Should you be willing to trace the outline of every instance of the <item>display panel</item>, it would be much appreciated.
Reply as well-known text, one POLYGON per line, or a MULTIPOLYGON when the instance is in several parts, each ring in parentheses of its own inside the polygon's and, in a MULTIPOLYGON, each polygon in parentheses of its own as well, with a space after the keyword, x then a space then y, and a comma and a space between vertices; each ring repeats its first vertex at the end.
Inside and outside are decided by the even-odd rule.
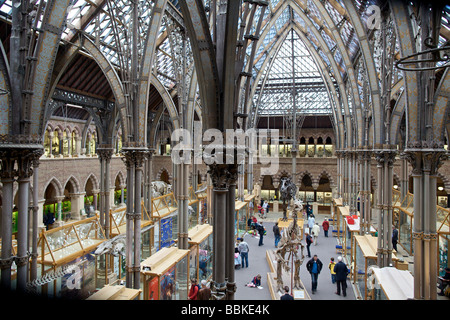
POLYGON ((209 279, 212 277, 213 263, 212 258, 213 260, 213 250, 212 252, 213 244, 213 238, 212 234, 208 236, 206 240, 199 244, 199 281, 203 279, 209 279))

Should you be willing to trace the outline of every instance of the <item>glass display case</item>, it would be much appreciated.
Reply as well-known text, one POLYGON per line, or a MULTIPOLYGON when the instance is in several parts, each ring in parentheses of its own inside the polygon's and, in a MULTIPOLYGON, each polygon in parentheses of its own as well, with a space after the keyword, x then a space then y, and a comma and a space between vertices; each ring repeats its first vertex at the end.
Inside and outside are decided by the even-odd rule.
POLYGON ((449 207, 448 206, 448 197, 446 196, 438 196, 437 198, 437 202, 438 206, 445 208, 449 207))
POLYGON ((324 153, 325 157, 332 157, 333 155, 333 145, 331 144, 327 145, 325 145, 324 149, 324 153))
MULTIPOLYGON (((354 223, 353 224, 349 224, 347 219, 344 219, 346 229, 345 236, 342 237, 343 241, 342 248, 343 256, 345 256, 348 262, 351 263, 354 256, 355 242, 355 235, 360 235, 360 225, 361 219, 358 217, 353 219, 354 223)), ((370 226, 369 234, 373 235, 377 232, 373 226, 370 226)))
MULTIPOLYGON (((377 251, 378 243, 377 237, 370 235, 354 235, 355 241, 354 258, 353 256, 351 267, 352 276, 356 291, 355 292, 357 299, 362 299, 367 300, 368 288, 367 289, 368 277, 368 269, 372 266, 377 265, 377 251)), ((397 266, 398 258, 393 252, 392 256, 392 260, 395 267, 397 266)))
MULTIPOLYGON (((152 220, 142 201, 141 206, 142 204, 141 220, 140 218, 142 234, 141 237, 142 241, 141 246, 141 257, 144 259, 150 256, 155 241, 153 220, 152 220)), ((120 234, 126 234, 126 207, 121 207, 114 210, 110 210, 110 220, 110 239, 120 234)))
POLYGON ((178 231, 178 205, 173 193, 172 193, 155 198, 152 198, 152 209, 151 216, 153 220, 155 226, 154 231, 154 245, 158 250, 163 247, 168 247, 174 242, 177 237, 178 231))
POLYGON ((213 230, 211 225, 206 224, 198 225, 189 231, 188 235, 189 239, 190 252, 189 261, 190 279, 195 278, 199 282, 204 279, 209 280, 212 276, 212 266, 210 262, 208 266, 208 263, 212 258, 211 250, 212 246, 212 234, 213 230))
POLYGON ((308 157, 314 157, 315 153, 315 145, 308 145, 307 148, 307 153, 308 157))
POLYGON ((306 155, 306 145, 299 145, 298 148, 299 157, 305 157, 306 155))
POLYGON ((189 280, 189 258, 190 250, 182 250, 174 247, 163 248, 153 255, 145 260, 141 262, 141 286, 143 289, 143 300, 187 300, 189 280))
POLYGON ((368 284, 367 285, 368 289, 367 300, 410 300, 414 299, 414 279, 412 275, 409 271, 401 270, 391 267, 380 268, 376 267, 369 268, 368 284))
POLYGON ((263 190, 265 189, 261 190, 261 199, 266 200, 270 202, 277 199, 277 194, 278 194, 277 190, 273 189, 274 190, 263 190))
POLYGON ((402 208, 398 208, 394 208, 394 213, 398 218, 397 224, 399 232, 399 238, 398 242, 402 247, 404 249, 411 255, 413 254, 413 242, 412 235, 413 217, 411 213, 407 211, 402 208))
POLYGON ((332 192, 318 192, 320 191, 316 192, 316 202, 321 206, 331 206, 332 202, 332 192))
POLYGON ((188 229, 190 229, 194 227, 200 223, 199 220, 199 209, 200 209, 199 205, 199 200, 197 196, 194 191, 193 187, 189 187, 188 192, 189 190, 189 200, 188 205, 190 206, 188 218, 188 229))
POLYGON ((314 200, 315 192, 313 191, 298 191, 299 199, 303 201, 304 203, 309 202, 311 203, 315 201, 314 200))
POLYGON ((333 236, 337 236, 337 232, 334 232, 335 231, 337 230, 337 221, 339 212, 338 211, 338 207, 343 206, 343 199, 341 198, 334 198, 332 201, 332 216, 333 222, 332 220, 333 229, 333 236))
POLYGON ((438 260, 439 276, 443 277, 445 274, 445 268, 450 267, 448 249, 449 245, 450 233, 450 212, 447 212, 446 216, 442 220, 438 229, 438 238, 437 242, 438 250, 438 260))
MULTIPOLYGON (((121 207, 114 210, 110 210, 109 214, 110 218, 110 236, 111 238, 120 234, 126 233, 126 214, 127 206, 121 207)), ((142 229, 154 223, 152 219, 150 215, 147 211, 142 201, 141 205, 142 209, 141 216, 141 229, 142 229)))
POLYGON ((239 237, 243 237, 245 233, 247 230, 248 210, 248 202, 242 201, 235 201, 235 239, 239 237))
POLYGON ((54 281, 48 283, 39 288, 43 294, 56 297, 66 297, 85 298, 97 288, 97 280, 96 259, 93 253, 98 246, 106 240, 104 233, 97 216, 68 224, 47 231, 43 230, 40 234, 38 242, 38 246, 40 253, 38 260, 40 267, 41 278, 45 275, 60 272, 63 267, 76 265, 76 274, 80 275, 79 280, 79 289, 75 290, 67 283, 73 281, 73 274, 66 274, 61 277, 56 277, 54 281))

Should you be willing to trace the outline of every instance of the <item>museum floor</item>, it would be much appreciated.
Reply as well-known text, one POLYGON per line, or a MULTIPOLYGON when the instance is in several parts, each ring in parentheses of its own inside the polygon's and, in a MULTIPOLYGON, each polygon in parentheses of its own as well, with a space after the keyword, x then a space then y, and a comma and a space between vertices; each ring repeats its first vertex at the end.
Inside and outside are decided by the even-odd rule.
MULTIPOLYGON (((267 231, 267 235, 263 239, 264 245, 258 247, 259 237, 246 234, 245 239, 250 248, 249 255, 249 268, 244 268, 236 269, 235 276, 237 287, 235 298, 237 300, 272 300, 267 283, 267 274, 270 270, 266 257, 266 250, 271 250, 275 249, 274 242, 274 238, 272 229, 275 221, 282 216, 282 212, 269 212, 267 219, 258 219, 258 223, 261 220, 267 231), (244 286, 254 278, 253 277, 261 273, 263 290, 244 286)), ((356 300, 353 288, 349 279, 347 282, 347 296, 345 297, 336 295, 336 285, 331 283, 331 276, 328 267, 331 257, 334 257, 337 262, 337 255, 335 247, 336 243, 336 239, 330 235, 326 239, 321 227, 321 232, 316 246, 312 244, 310 248, 312 255, 317 254, 323 264, 323 268, 319 276, 317 290, 315 294, 311 294, 311 277, 309 273, 306 269, 306 264, 309 258, 306 258, 301 267, 300 274, 301 280, 312 300, 356 300)), ((412 272, 413 262, 413 257, 408 255, 399 245, 399 256, 408 263, 412 272)), ((317 214, 316 219, 320 226, 327 215, 323 214, 317 214)), ((449 298, 438 295, 438 300, 450 300, 449 298)))

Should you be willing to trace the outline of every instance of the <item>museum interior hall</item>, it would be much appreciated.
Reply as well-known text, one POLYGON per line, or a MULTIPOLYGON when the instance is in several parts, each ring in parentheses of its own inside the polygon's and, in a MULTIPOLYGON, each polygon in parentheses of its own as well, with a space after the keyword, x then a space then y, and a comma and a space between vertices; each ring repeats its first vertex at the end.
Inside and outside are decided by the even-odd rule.
POLYGON ((450 266, 448 250, 450 235, 450 6, 445 1, 357 0, 0 0, 0 293, 25 295, 28 299, 111 300, 257 300, 326 300, 349 301, 376 300, 450 300, 450 266))

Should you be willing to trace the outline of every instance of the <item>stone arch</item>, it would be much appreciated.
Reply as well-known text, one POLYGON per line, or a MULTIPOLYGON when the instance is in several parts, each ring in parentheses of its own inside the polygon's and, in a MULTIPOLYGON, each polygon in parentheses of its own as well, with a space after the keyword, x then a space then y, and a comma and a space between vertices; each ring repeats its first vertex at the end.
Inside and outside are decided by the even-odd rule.
POLYGON ((297 182, 299 187, 302 185, 302 181, 304 177, 304 176, 308 175, 313 183, 314 181, 313 175, 307 170, 305 170, 303 171, 298 174, 298 178, 297 182))
POLYGON ((447 193, 450 193, 450 179, 441 173, 439 171, 437 174, 437 178, 438 177, 442 180, 444 184, 444 188, 447 193))
POLYGON ((168 183, 172 183, 172 176, 169 171, 164 167, 163 167, 156 173, 155 178, 153 181, 157 181, 161 180, 161 175, 165 172, 167 175, 168 179, 168 183))
POLYGON ((72 175, 66 181, 64 185, 64 190, 68 184, 69 183, 71 183, 72 186, 74 190, 73 189, 73 193, 79 193, 81 189, 80 190, 80 185, 77 179, 72 175))
POLYGON ((118 178, 119 180, 119 184, 121 185, 125 185, 126 183, 126 178, 122 172, 123 171, 118 171, 116 175, 115 176, 114 180, 115 182, 118 178))
POLYGON ((100 183, 98 179, 95 175, 96 174, 91 173, 85 181, 84 185, 84 189, 86 189, 86 186, 89 180, 91 181, 94 190, 99 190, 100 186, 100 183))
POLYGON ((56 196, 60 196, 64 195, 64 189, 61 183, 56 177, 52 177, 45 185, 42 191, 41 198, 45 198, 45 193, 49 185, 52 185, 56 191, 56 196))
POLYGON ((317 177, 317 181, 319 184, 320 179, 325 176, 328 180, 330 184, 330 187, 334 188, 333 187, 335 186, 335 182, 332 175, 326 170, 323 170, 317 177))

